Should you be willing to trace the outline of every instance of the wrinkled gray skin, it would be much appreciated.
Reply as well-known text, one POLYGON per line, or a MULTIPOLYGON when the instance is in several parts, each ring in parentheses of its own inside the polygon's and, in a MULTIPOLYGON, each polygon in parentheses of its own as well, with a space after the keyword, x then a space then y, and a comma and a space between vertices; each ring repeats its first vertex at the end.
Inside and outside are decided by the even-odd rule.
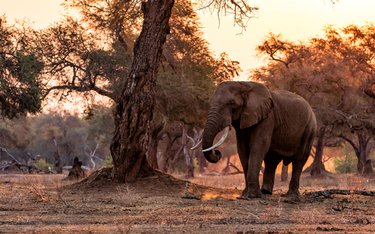
MULTIPOLYGON (((246 187, 242 194, 243 198, 261 197, 261 194, 272 194, 276 167, 282 160, 285 165, 292 163, 292 175, 287 195, 299 196, 299 182, 302 169, 309 155, 316 130, 316 118, 309 104, 301 96, 285 91, 270 91, 262 84, 254 82, 240 82, 228 81, 220 84, 214 94, 203 135, 202 148, 206 149, 212 146, 215 136, 226 127, 232 125, 236 132, 238 153, 244 170, 246 187), (265 167, 262 190, 259 185, 259 175, 263 159, 265 163, 265 167)), ((222 156, 218 149, 204 153, 206 159, 212 163, 218 162, 222 156)))

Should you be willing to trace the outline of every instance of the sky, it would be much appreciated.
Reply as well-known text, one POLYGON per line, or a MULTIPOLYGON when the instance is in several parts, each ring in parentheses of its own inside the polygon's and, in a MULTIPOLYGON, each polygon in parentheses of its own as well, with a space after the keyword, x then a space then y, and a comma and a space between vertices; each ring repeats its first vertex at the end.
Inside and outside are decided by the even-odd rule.
MULTIPOLYGON (((257 57, 255 48, 263 41, 270 32, 282 35, 284 39, 293 41, 298 40, 305 41, 312 37, 322 35, 324 28, 328 25, 332 25, 338 27, 343 27, 350 24, 362 25, 367 23, 371 23, 375 24, 375 0, 339 0, 337 4, 332 4, 331 0, 248 0, 248 3, 259 8, 258 12, 254 18, 250 19, 247 25, 246 31, 242 31, 240 27, 235 27, 233 23, 233 15, 221 16, 219 21, 216 12, 212 13, 208 10, 200 10, 198 13, 201 19, 202 29, 205 37, 209 43, 212 51, 217 55, 223 52, 227 52, 231 59, 239 61, 243 71, 237 79, 246 79, 249 74, 249 70, 265 63, 261 58, 257 57)), ((44 28, 56 21, 60 20, 66 13, 60 4, 63 0, 0 0, 0 14, 5 14, 10 24, 16 20, 28 20, 35 28, 44 28)))

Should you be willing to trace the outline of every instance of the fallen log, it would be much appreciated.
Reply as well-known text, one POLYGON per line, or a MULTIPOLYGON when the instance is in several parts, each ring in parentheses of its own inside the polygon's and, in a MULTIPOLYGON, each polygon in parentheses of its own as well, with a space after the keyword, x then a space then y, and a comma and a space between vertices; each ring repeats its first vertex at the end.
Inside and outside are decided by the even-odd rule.
POLYGON ((4 162, 0 163, 0 172, 5 173, 26 173, 30 174, 35 173, 50 173, 52 172, 47 170, 34 166, 36 165, 28 165, 16 162, 17 161, 2 161, 4 162))
POLYGON ((330 197, 330 196, 335 194, 342 195, 356 195, 371 196, 375 196, 375 191, 359 190, 351 190, 333 189, 329 189, 325 190, 317 191, 305 193, 305 195, 311 197, 311 198, 324 197, 330 197))

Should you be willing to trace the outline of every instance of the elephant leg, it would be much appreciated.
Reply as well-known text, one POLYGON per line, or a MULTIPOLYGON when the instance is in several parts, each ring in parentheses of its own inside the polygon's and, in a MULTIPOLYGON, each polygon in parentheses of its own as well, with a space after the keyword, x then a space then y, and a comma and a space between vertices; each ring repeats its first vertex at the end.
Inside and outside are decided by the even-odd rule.
POLYGON ((299 189, 300 177, 302 173, 303 167, 305 164, 309 156, 314 136, 314 132, 312 131, 308 131, 305 134, 297 154, 294 156, 294 160, 292 162, 292 175, 289 186, 289 189, 287 193, 288 196, 299 196, 299 189))
POLYGON ((281 156, 280 158, 278 154, 272 153, 269 152, 266 156, 264 160, 265 164, 265 169, 263 177, 263 183, 262 188, 261 190, 262 194, 272 194, 274 184, 275 174, 276 169, 281 160, 281 156))
POLYGON ((242 194, 242 195, 246 194, 247 190, 247 181, 248 165, 248 161, 250 152, 249 141, 249 137, 247 133, 241 132, 242 133, 237 132, 236 136, 237 138, 237 149, 242 167, 244 172, 245 182, 245 188, 242 194))
POLYGON ((250 154, 248 162, 247 183, 247 190, 245 194, 243 194, 244 197, 249 198, 261 197, 261 192, 259 184, 259 176, 262 163, 269 149, 271 141, 272 136, 273 124, 272 119, 268 118, 269 119, 264 120, 252 129, 250 136, 250 154))
POLYGON ((288 196, 297 196, 297 198, 300 194, 299 193, 299 186, 300 178, 302 171, 304 163, 298 161, 292 163, 292 175, 289 186, 289 189, 287 193, 288 196))

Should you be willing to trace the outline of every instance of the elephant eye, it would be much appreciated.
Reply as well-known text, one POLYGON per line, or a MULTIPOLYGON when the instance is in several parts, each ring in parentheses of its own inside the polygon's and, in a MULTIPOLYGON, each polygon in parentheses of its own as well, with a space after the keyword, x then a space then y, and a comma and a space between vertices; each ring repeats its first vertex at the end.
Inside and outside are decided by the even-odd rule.
POLYGON ((236 100, 233 100, 229 102, 229 105, 233 107, 237 106, 236 102, 234 101, 236 100))

